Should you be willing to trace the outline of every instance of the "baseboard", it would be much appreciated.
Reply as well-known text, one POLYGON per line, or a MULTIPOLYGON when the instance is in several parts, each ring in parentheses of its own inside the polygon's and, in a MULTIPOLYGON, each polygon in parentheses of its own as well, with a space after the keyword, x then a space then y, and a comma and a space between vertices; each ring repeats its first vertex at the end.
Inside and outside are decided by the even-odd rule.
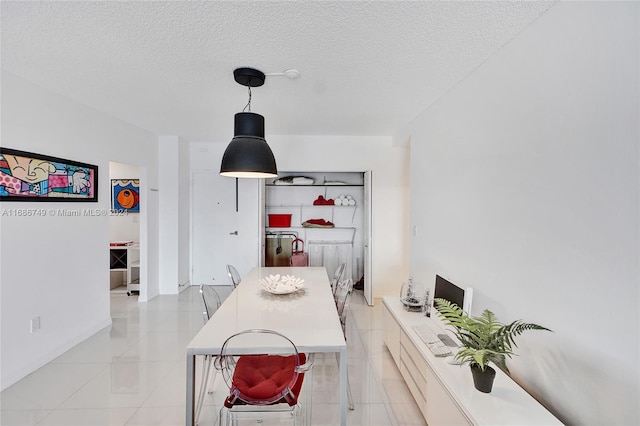
POLYGON ((178 289, 178 293, 180 293, 186 289, 190 287, 191 283, 190 281, 186 281, 186 282, 179 284, 178 289))
POLYGON ((86 330, 80 334, 62 344, 50 351, 39 355, 38 358, 28 365, 24 366, 17 371, 13 371, 7 374, 3 370, 2 379, 2 383, 0 383, 0 390, 3 390, 16 383, 33 372, 44 366, 73 347, 99 332, 107 327, 111 326, 112 322, 111 318, 108 318, 103 321, 86 330))

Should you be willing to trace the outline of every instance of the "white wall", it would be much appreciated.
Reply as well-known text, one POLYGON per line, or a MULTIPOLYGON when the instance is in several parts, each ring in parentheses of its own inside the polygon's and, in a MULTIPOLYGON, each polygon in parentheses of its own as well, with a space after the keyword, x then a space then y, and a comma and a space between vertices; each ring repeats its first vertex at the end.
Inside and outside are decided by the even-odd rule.
POLYGON ((158 140, 159 144, 159 159, 161 172, 159 177, 161 194, 159 199, 160 207, 159 219, 160 223, 160 263, 162 267, 162 273, 160 277, 160 294, 178 294, 179 286, 186 284, 189 280, 189 219, 190 215, 189 178, 189 158, 188 143, 175 136, 160 136, 158 140))
MULTIPOLYGON (((397 293, 396 287, 408 276, 408 148, 392 146, 391 138, 383 137, 312 136, 299 136, 267 135, 266 139, 275 155, 278 169, 284 171, 329 172, 360 172, 373 170, 373 240, 373 286, 375 298, 397 293)), ((240 211, 251 211, 252 218, 245 218, 247 229, 255 229, 256 235, 246 244, 255 244, 255 252, 259 254, 258 187, 254 181, 241 179, 241 184, 247 186, 240 191, 241 202, 250 204, 255 213, 247 207, 240 211)), ((207 144, 191 142, 191 171, 206 170, 219 171, 220 156, 216 154, 219 150, 212 149, 205 151, 207 144)), ((255 260, 251 260, 251 267, 259 264, 258 255, 255 260)), ((227 141, 221 146, 226 147, 227 141)))
MULTIPOLYGON (((140 283, 140 294, 138 300, 140 302, 146 302, 154 298, 160 294, 159 282, 164 270, 159 258, 161 243, 159 236, 160 226, 159 214, 160 204, 160 193, 158 187, 157 178, 153 183, 147 177, 147 169, 141 170, 141 180, 140 193, 147 195, 141 199, 140 204, 141 212, 147 210, 149 214, 145 215, 141 213, 140 232, 140 239, 141 243, 140 254, 141 258, 140 283), (148 264, 148 268, 143 266, 148 264)), ((157 161, 157 148, 153 160, 157 161)), ((154 168, 153 172, 157 172, 154 168)))
MULTIPOLYGON (((1 313, 0 382, 3 389, 43 365, 81 341, 110 324, 108 252, 109 234, 109 216, 59 217, 48 215, 44 217, 0 217, 0 244, 2 255, 0 262, 1 313), (34 316, 41 316, 41 331, 31 334, 28 325, 34 316)), ((37 203, 15 202, 2 204, 3 209, 44 207, 73 209, 92 208, 110 211, 109 160, 141 166, 143 178, 157 188, 157 141, 155 135, 59 96, 3 71, 2 76, 2 99, 1 134, 3 146, 97 165, 99 169, 98 203, 37 203)), ((148 249, 140 253, 152 270, 158 268, 157 242, 149 238, 148 249)), ((143 197, 148 196, 148 186, 140 191, 143 197)), ((154 225, 154 215, 150 211, 150 224, 154 225)), ((151 228, 149 234, 157 234, 157 228, 151 228)))
POLYGON ((560 2, 423 114, 411 124, 411 225, 418 226, 418 235, 411 240, 411 271, 420 281, 432 283, 436 272, 460 285, 475 287, 473 315, 488 307, 504 322, 520 319, 548 326, 554 333, 532 332, 521 336, 517 357, 508 363, 513 377, 567 424, 610 425, 640 424, 639 408, 639 218, 639 2, 560 2))
POLYGON ((178 221, 174 225, 178 230, 178 239, 177 243, 179 248, 177 259, 178 263, 178 274, 177 281, 180 286, 184 286, 190 284, 190 232, 191 226, 190 221, 191 217, 190 164, 190 160, 189 143, 180 138, 178 149, 178 208, 178 221))

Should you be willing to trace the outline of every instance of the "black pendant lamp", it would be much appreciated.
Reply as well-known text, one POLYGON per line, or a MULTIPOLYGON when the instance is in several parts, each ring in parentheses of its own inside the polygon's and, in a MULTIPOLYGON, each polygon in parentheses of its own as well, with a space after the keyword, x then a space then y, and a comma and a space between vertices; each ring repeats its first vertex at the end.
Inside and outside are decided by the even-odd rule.
POLYGON ((249 88, 249 101, 247 105, 249 112, 242 112, 235 114, 234 123, 234 137, 226 149, 223 156, 220 171, 220 175, 232 177, 249 178, 260 178, 277 177, 277 170, 274 156, 264 137, 264 116, 250 112, 251 96, 251 87, 258 87, 263 85, 265 80, 265 74, 260 71, 250 68, 239 68, 234 71, 234 77, 236 82, 249 88))

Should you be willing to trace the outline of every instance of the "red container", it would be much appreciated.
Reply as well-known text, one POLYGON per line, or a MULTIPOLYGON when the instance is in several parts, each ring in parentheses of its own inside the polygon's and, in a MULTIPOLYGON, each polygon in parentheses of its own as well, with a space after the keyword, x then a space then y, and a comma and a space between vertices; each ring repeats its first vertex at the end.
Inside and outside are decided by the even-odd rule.
POLYGON ((291 226, 291 218, 292 214, 268 214, 269 227, 281 227, 285 228, 291 226))

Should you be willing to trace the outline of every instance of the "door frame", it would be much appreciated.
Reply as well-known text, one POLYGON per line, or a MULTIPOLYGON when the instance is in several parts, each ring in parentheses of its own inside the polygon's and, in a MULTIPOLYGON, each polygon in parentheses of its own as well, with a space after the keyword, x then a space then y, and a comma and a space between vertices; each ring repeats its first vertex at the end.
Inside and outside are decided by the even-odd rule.
POLYGON ((364 273, 364 294, 365 300, 369 306, 374 306, 373 289, 373 263, 372 258, 373 254, 372 245, 373 236, 372 227, 373 195, 372 191, 373 187, 373 172, 369 170, 363 173, 364 183, 364 215, 363 245, 364 253, 363 269, 364 273))

